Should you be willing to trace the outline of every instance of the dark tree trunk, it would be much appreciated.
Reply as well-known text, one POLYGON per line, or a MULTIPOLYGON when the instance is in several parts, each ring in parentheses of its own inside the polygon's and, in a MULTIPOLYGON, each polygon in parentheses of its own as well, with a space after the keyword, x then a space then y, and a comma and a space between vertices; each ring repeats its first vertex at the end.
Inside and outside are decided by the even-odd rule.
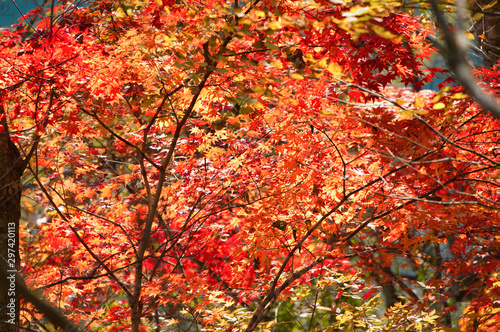
MULTIPOLYGON (((12 141, 9 134, 6 120, 4 117, 0 122, 4 130, 0 134, 0 254, 1 258, 4 262, 3 266, 8 266, 7 274, 12 277, 5 280, 0 280, 0 332, 11 332, 20 330, 15 326, 19 324, 19 303, 20 295, 15 286, 14 271, 18 271, 20 266, 19 245, 19 221, 21 214, 20 204, 21 192, 21 184, 20 180, 23 170, 23 161, 17 148, 12 141)), ((4 110, 2 105, 0 105, 0 115, 4 115, 4 110)))
POLYGON ((497 14, 500 13, 500 2, 497 2, 492 8, 486 8, 494 1, 490 0, 475 0, 474 10, 484 12, 484 16, 479 19, 475 24, 475 28, 476 32, 479 37, 479 46, 483 52, 484 63, 485 67, 490 67, 495 64, 497 64, 500 58, 500 16, 497 14))

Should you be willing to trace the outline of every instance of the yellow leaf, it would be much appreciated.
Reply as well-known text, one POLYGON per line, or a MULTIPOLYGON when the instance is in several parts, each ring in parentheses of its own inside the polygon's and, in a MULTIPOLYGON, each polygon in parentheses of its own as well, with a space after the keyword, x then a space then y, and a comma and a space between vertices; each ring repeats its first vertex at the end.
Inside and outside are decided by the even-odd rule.
POLYGON ((307 60, 313 62, 315 62, 316 61, 313 55, 309 53, 305 54, 303 57, 307 60))
POLYGON ((408 110, 403 110, 400 115, 400 119, 404 119, 413 118, 414 115, 412 111, 408 110))
POLYGON ((256 86, 252 88, 253 92, 258 93, 256 94, 261 94, 265 92, 265 89, 261 86, 256 86))
POLYGON ((497 0, 487 5, 483 6, 483 11, 489 9, 493 7, 497 4, 498 1, 497 0))
POLYGON ((333 116, 337 114, 338 114, 339 111, 335 109, 321 109, 320 112, 321 115, 328 116, 333 116))
POLYGON ((445 108, 447 106, 444 103, 440 102, 439 102, 433 105, 433 107, 434 110, 440 110, 445 108))
POLYGON ((378 25, 373 25, 372 28, 373 31, 380 36, 387 39, 396 39, 398 36, 386 30, 382 27, 378 25))
POLYGON ((212 147, 206 152, 205 157, 209 160, 217 160, 221 158, 219 157, 225 153, 225 150, 219 147, 212 147))
POLYGON ((429 113, 429 111, 421 109, 416 109, 418 110, 413 110, 413 113, 415 113, 419 115, 425 115, 429 113))
POLYGON ((437 95, 432 99, 432 103, 436 103, 437 102, 441 99, 441 95, 437 95))
POLYGON ((468 97, 469 96, 465 93, 460 92, 458 93, 453 94, 450 98, 453 99, 464 99, 468 97))
POLYGON ((243 165, 242 161, 240 160, 243 158, 235 158, 231 160, 227 163, 227 166, 235 169, 243 165))
POLYGON ((253 23, 250 19, 246 18, 241 20, 238 22, 244 25, 251 25, 253 23))
POLYGON ((323 22, 319 21, 314 21, 313 23, 313 27, 316 28, 321 28, 325 27, 325 24, 323 22))
POLYGON ((434 315, 435 314, 435 310, 434 310, 429 313, 425 315, 424 316, 423 318, 425 322, 430 323, 428 324, 433 324, 435 320, 436 317, 439 317, 434 315))
POLYGON ((475 39, 475 37, 473 33, 471 32, 466 32, 466 35, 468 39, 473 40, 475 39))
POLYGON ((325 69, 327 66, 327 58, 324 58, 322 59, 316 63, 316 66, 321 69, 325 69))
POLYGON ((273 21, 268 24, 268 28, 273 30, 277 30, 281 28, 281 23, 277 21, 273 21))
POLYGON ((116 9, 115 15, 118 17, 122 17, 126 16, 126 14, 124 10, 120 7, 116 9))
POLYGON ((415 99, 415 100, 414 104, 416 108, 423 108, 425 105, 423 101, 417 96, 415 99))
POLYGON ((476 21, 480 19, 484 16, 484 13, 481 13, 480 12, 476 13, 473 17, 473 21, 476 21))
POLYGON ((265 108, 265 104, 264 106, 260 101, 257 101, 253 106, 258 109, 263 109, 265 108))
POLYGON ((315 308, 322 310, 329 311, 333 311, 331 308, 322 306, 318 306, 315 308))
POLYGON ((292 75, 291 73, 290 78, 295 79, 301 80, 305 78, 302 75, 295 73, 293 74, 292 75))
POLYGON ((278 69, 282 69, 283 67, 282 63, 279 61, 271 61, 270 64, 274 67, 278 69))
POLYGON ((166 34, 163 34, 162 36, 166 44, 171 44, 173 40, 174 42, 176 38, 175 37, 171 37, 166 34))
POLYGON ((191 127, 189 130, 192 134, 197 135, 201 133, 202 132, 200 128, 195 126, 191 127))
POLYGON ((342 75, 342 69, 339 65, 332 63, 330 63, 327 68, 327 71, 331 73, 333 76, 337 77, 342 75))

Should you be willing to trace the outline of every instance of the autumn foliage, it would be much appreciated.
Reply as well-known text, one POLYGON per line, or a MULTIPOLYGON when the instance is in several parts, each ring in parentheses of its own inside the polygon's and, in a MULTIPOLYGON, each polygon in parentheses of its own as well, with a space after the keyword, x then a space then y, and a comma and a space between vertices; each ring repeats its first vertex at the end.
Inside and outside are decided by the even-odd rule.
MULTIPOLYGON (((325 0, 283 1, 104 1, 93 2, 79 8, 68 2, 54 8, 52 13, 32 11, 34 28, 24 24, 2 33, 0 50, 1 98, 4 107, 2 131, 7 132, 28 163, 23 179, 25 216, 21 225, 21 266, 26 283, 85 331, 157 331, 168 326, 215 331, 291 331, 294 326, 316 331, 412 331, 445 327, 450 331, 496 331, 500 319, 498 265, 499 258, 498 211, 499 123, 459 86, 444 82, 438 92, 421 89, 437 71, 421 64, 436 51, 427 37, 436 34, 435 27, 395 2, 329 1, 325 0), (28 217, 37 213, 38 223, 28 217)), ((20 324, 56 330, 33 306, 25 302, 20 324)), ((499 87, 498 66, 475 71, 494 99, 499 87)))

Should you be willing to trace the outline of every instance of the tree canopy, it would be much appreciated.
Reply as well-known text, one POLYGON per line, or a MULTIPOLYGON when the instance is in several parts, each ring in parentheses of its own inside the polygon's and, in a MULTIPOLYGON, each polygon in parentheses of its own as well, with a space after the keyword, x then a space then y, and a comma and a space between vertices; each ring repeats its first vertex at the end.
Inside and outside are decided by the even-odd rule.
MULTIPOLYGON (((313 0, 193 1, 182 0, 78 2, 65 2, 32 11, 13 29, 0 31, 1 115, 0 158, 0 251, 6 263, 16 263, 16 324, 29 329, 100 331, 329 331, 496 331, 499 324, 499 147, 498 96, 500 85, 498 63, 470 70, 462 43, 473 34, 445 21, 444 14, 467 9, 464 4, 432 2, 443 32, 441 37, 426 2, 313 0), (441 84, 439 92, 421 88, 444 68, 428 68, 422 64, 440 49, 446 49, 453 77, 441 84), (15 221, 16 246, 7 241, 15 221), (21 200, 24 214, 20 221, 21 200)), ((17 331, 6 311, 1 312, 1 331, 17 331)), ((5 306, 11 300, 0 297, 5 306)))

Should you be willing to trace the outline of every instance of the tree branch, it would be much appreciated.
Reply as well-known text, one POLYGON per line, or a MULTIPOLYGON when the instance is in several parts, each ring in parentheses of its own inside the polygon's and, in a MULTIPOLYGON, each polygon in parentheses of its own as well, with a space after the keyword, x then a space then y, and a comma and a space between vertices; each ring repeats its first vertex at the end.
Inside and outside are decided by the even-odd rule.
MULTIPOLYGON (((495 101, 481 90, 478 81, 472 76, 470 67, 466 58, 468 42, 463 34, 459 35, 457 33, 450 30, 441 10, 439 8, 437 0, 430 0, 431 4, 438 23, 445 37, 446 46, 447 60, 451 70, 455 75, 460 84, 466 88, 472 96, 485 110, 489 111, 492 115, 498 119, 500 119, 500 104, 495 101)), ((460 22, 464 18, 460 17, 457 17, 457 22, 460 22)), ((459 6, 464 7, 463 1, 460 1, 459 6)))
POLYGON ((78 328, 56 309, 36 295, 33 291, 29 290, 24 281, 17 271, 11 271, 3 258, 0 261, 0 275, 4 281, 5 279, 15 277, 16 290, 20 293, 23 298, 32 304, 53 324, 61 328, 66 332, 77 332, 81 330, 78 328))

